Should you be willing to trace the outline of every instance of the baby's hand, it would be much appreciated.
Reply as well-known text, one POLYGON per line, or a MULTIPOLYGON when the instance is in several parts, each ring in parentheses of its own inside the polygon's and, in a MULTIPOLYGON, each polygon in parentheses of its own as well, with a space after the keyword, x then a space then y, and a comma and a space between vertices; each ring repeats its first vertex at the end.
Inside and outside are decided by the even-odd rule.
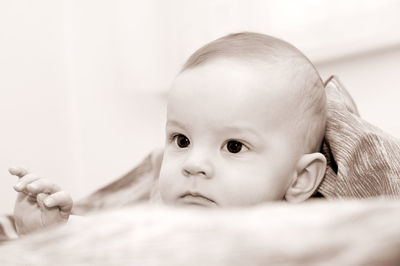
POLYGON ((14 208, 14 216, 16 228, 19 235, 23 235, 53 225, 67 222, 72 209, 73 201, 69 194, 62 190, 56 185, 52 183, 48 180, 40 177, 34 174, 29 173, 25 168, 18 167, 8 169, 10 173, 20 178, 14 188, 19 193, 14 208))

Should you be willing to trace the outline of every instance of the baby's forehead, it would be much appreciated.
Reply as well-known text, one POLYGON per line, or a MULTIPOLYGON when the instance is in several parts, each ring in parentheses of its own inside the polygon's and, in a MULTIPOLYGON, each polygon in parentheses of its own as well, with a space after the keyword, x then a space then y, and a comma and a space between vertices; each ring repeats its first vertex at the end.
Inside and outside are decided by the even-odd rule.
POLYGON ((196 85, 204 86, 204 90, 211 83, 215 83, 214 92, 217 93, 222 90, 229 93, 228 87, 234 90, 240 85, 247 88, 247 93, 252 93, 256 88, 262 88, 264 94, 276 93, 276 89, 282 93, 287 92, 287 88, 296 89, 293 83, 296 72, 296 67, 290 63, 283 61, 278 62, 274 61, 267 61, 259 59, 249 60, 246 58, 238 58, 223 57, 216 58, 200 65, 184 70, 178 75, 173 84, 172 88, 181 87, 185 90, 180 93, 188 93, 195 88, 196 85))
POLYGON ((278 64, 271 62, 238 60, 239 59, 220 59, 200 65, 182 72, 179 76, 172 90, 174 101, 170 97, 168 103, 169 109, 173 104, 186 105, 198 105, 199 112, 212 106, 215 113, 221 113, 226 106, 237 109, 237 114, 244 113, 256 116, 264 115, 267 124, 276 117, 290 121, 301 115, 303 111, 304 102, 306 102, 303 86, 307 83, 298 77, 296 77, 295 68, 290 64, 278 64), (222 108, 222 104, 227 105, 222 108))
MULTIPOLYGON (((272 103, 279 102, 278 106, 282 106, 293 105, 289 98, 293 93, 290 91, 292 87, 287 84, 290 78, 286 78, 286 69, 269 64, 257 63, 240 60, 217 60, 192 68, 181 73, 175 81, 170 92, 168 104, 189 105, 198 105, 199 109, 210 107, 212 104, 216 112, 220 112, 225 108, 233 108, 247 112, 254 112, 255 115, 259 114, 261 109, 272 109, 272 103), (221 110, 217 109, 220 105, 221 110)), ((282 111, 275 108, 273 112, 277 113, 282 111)))

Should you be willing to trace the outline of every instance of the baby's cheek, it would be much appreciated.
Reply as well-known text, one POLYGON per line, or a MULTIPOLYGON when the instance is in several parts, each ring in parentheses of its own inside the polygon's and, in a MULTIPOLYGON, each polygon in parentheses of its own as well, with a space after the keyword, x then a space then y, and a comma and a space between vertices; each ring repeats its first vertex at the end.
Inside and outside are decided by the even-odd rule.
POLYGON ((241 174, 231 175, 229 180, 226 181, 223 185, 219 186, 221 188, 219 194, 221 203, 225 206, 246 206, 258 204, 268 200, 272 195, 270 195, 271 191, 270 185, 265 176, 260 174, 259 172, 254 172, 250 169, 246 172, 241 172, 241 174))
POLYGON ((236 180, 235 181, 233 177, 231 180, 223 182, 215 182, 212 188, 215 199, 221 207, 229 207, 240 206, 244 205, 248 198, 250 194, 254 193, 254 190, 249 190, 246 183, 240 180, 236 180))
POLYGON ((174 180, 172 173, 167 172, 164 168, 164 171, 160 171, 159 182, 159 189, 161 200, 165 203, 173 203, 174 199, 177 197, 173 196, 176 194, 176 190, 177 180, 174 180))

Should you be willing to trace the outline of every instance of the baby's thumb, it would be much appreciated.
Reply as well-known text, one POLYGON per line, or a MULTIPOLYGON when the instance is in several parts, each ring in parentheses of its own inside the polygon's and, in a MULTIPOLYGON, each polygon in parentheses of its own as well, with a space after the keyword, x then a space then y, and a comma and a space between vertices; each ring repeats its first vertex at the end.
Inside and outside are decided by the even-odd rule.
POLYGON ((39 206, 42 211, 46 210, 47 208, 44 204, 44 200, 48 195, 44 193, 39 193, 41 194, 38 194, 36 198, 37 200, 37 202, 39 206))
POLYGON ((44 226, 45 227, 67 222, 66 221, 66 219, 60 216, 60 212, 59 208, 55 207, 51 207, 51 208, 47 207, 44 202, 49 196, 50 195, 43 193, 41 193, 37 195, 37 202, 40 208, 41 212, 41 218, 42 226, 44 226))

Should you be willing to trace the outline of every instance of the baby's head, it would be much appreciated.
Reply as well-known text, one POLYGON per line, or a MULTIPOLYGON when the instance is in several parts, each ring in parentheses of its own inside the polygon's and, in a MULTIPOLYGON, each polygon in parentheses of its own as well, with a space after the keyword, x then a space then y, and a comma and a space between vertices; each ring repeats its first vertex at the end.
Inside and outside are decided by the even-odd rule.
POLYGON ((301 202, 310 197, 316 190, 324 175, 326 167, 325 157, 319 153, 325 130, 326 114, 324 86, 318 73, 308 59, 294 47, 284 41, 265 35, 254 33, 240 33, 226 36, 216 40, 202 47, 190 57, 175 80, 170 91, 168 102, 165 151, 160 173, 159 186, 162 201, 171 204, 187 204, 209 206, 243 206, 285 199, 291 202, 301 202))

